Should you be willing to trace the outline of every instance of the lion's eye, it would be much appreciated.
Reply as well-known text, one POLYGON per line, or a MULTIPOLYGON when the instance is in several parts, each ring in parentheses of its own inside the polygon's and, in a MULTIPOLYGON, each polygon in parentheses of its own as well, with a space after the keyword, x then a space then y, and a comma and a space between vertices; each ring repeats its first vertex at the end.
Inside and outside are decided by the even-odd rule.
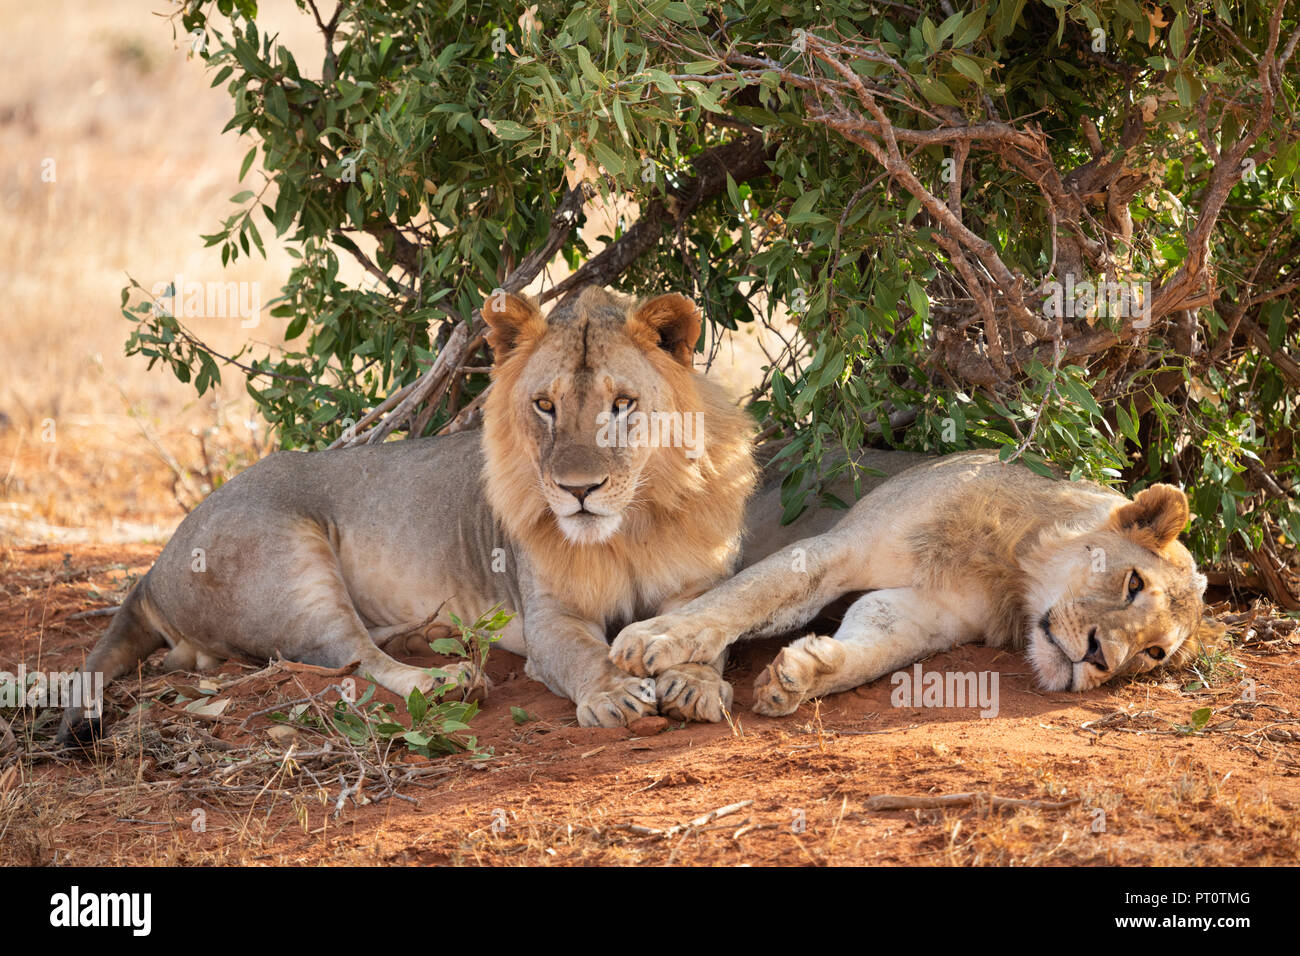
POLYGON ((555 409, 555 405, 548 399, 544 398, 534 399, 534 407, 542 414, 548 416, 553 416, 555 409))
POLYGON ((1161 661, 1166 657, 1166 653, 1164 649, 1158 646, 1153 646, 1146 649, 1145 652, 1153 661, 1161 661))
POLYGON ((636 404, 636 400, 630 397, 620 396, 614 402, 612 408, 613 414, 620 416, 632 410, 636 404))
POLYGON ((1144 583, 1140 575, 1135 571, 1131 571, 1127 583, 1127 592, 1128 600, 1132 601, 1136 594, 1144 588, 1144 583))

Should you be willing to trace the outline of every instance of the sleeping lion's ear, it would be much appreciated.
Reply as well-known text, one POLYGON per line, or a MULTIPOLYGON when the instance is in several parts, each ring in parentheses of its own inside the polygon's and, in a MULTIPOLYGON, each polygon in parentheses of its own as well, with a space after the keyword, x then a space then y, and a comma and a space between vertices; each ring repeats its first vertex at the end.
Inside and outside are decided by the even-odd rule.
POLYGON ((627 322, 627 331, 646 349, 658 348, 668 352, 679 364, 692 368, 695 346, 700 334, 701 316, 696 305, 683 295, 674 293, 659 296, 637 304, 627 322))
POLYGON ((487 340, 497 363, 501 362, 518 348, 539 338, 546 330, 546 321, 535 301, 530 297, 523 297, 508 293, 496 293, 488 296, 480 312, 489 328, 487 340))
POLYGON ((1168 484, 1155 484, 1139 493, 1131 502, 1116 509, 1111 520, 1117 528, 1133 537, 1137 542, 1150 550, 1159 552, 1178 537, 1187 523, 1190 513, 1186 496, 1182 490, 1168 484))

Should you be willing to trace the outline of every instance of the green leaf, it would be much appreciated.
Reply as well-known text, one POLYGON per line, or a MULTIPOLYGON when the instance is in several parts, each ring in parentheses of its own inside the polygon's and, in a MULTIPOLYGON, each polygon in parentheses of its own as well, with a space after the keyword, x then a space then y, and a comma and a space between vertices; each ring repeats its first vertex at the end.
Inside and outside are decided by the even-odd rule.
POLYGON ((465 649, 463 644, 459 639, 447 637, 442 637, 429 642, 430 646, 434 653, 459 656, 465 656, 465 649))
POLYGON ((1175 17, 1170 30, 1170 45, 1171 51, 1176 58, 1182 59, 1185 51, 1186 43, 1187 17, 1185 12, 1180 11, 1175 17))
POLYGON ((982 32, 986 21, 987 5, 981 6, 965 15, 954 31, 952 45, 956 48, 965 47, 975 40, 982 32))
POLYGON ((983 89, 985 81, 985 73, 975 61, 961 54, 954 54, 952 64, 957 71, 983 89))
POLYGON ((813 208, 820 198, 821 193, 817 190, 812 190, 801 194, 792 205, 786 218, 787 222, 797 223, 807 221, 813 208))
POLYGON ((949 106, 958 106, 959 102, 946 85, 931 77, 918 77, 917 83, 923 95, 933 103, 949 106))
POLYGON ((941 41, 939 37, 934 23, 926 16, 921 22, 920 27, 923 39, 928 50, 932 54, 938 50, 941 41))
POLYGON ((1267 317, 1267 328, 1269 345, 1273 352, 1278 352, 1285 341, 1288 329, 1286 320, 1287 306, 1287 299, 1275 299, 1268 303, 1264 311, 1267 317))
POLYGON ((428 711, 428 700, 418 687, 412 689, 407 699, 407 709, 414 724, 418 724, 422 722, 428 711))
POLYGON ((621 176, 625 170, 625 164, 623 158, 617 154, 603 143, 599 142, 593 144, 592 151, 597 162, 604 167, 612 175, 616 177, 621 176))
POLYGON ((589 52, 584 45, 579 44, 574 48, 581 72, 584 77, 598 89, 602 89, 607 85, 607 81, 603 73, 595 67, 589 52))
POLYGON ((524 139, 531 135, 532 131, 527 127, 515 122, 506 120, 493 120, 493 131, 498 138, 508 141, 516 141, 524 139))
POLYGON ((907 297, 909 304, 916 315, 924 322, 929 321, 929 298, 923 287, 914 279, 909 279, 907 287, 907 297))

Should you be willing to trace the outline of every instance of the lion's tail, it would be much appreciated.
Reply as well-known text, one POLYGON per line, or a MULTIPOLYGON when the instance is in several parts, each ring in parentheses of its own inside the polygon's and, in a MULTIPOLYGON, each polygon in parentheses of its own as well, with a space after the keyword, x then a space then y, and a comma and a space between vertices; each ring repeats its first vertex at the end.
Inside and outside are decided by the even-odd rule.
MULTIPOLYGON (((166 643, 163 633, 154 625, 148 604, 146 575, 131 591, 109 626, 88 656, 82 669, 83 674, 91 677, 91 686, 102 688, 113 680, 135 668, 137 664, 166 643), (103 675, 97 679, 90 675, 103 675)), ((102 729, 102 701, 97 700, 88 708, 77 702, 65 709, 57 741, 63 745, 86 741, 100 736, 102 729)))

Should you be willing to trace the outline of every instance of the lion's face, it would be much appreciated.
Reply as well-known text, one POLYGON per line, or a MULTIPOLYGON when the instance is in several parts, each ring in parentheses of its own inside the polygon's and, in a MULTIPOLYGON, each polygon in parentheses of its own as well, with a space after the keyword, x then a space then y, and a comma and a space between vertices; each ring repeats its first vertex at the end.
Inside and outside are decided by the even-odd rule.
POLYGON ((511 296, 485 305, 484 316, 491 329, 489 340, 497 359, 492 396, 494 417, 509 424, 514 453, 527 461, 536 503, 544 503, 564 536, 575 544, 596 544, 619 532, 657 455, 698 456, 703 439, 701 415, 684 406, 682 376, 689 373, 701 322, 697 308, 681 295, 668 295, 638 304, 595 287, 584 292, 572 306, 559 306, 545 319, 532 302, 511 296))
POLYGON ((1202 622, 1202 597, 1207 581, 1196 570, 1191 554, 1176 540, 1189 515, 1185 494, 1169 485, 1156 485, 1140 493, 1131 503, 1115 509, 1108 523, 1098 530, 1066 539, 1032 571, 1034 579, 1027 592, 1028 654, 1042 686, 1050 690, 1088 690, 1120 675, 1133 675, 1192 656, 1200 646, 1195 637, 1202 622))

